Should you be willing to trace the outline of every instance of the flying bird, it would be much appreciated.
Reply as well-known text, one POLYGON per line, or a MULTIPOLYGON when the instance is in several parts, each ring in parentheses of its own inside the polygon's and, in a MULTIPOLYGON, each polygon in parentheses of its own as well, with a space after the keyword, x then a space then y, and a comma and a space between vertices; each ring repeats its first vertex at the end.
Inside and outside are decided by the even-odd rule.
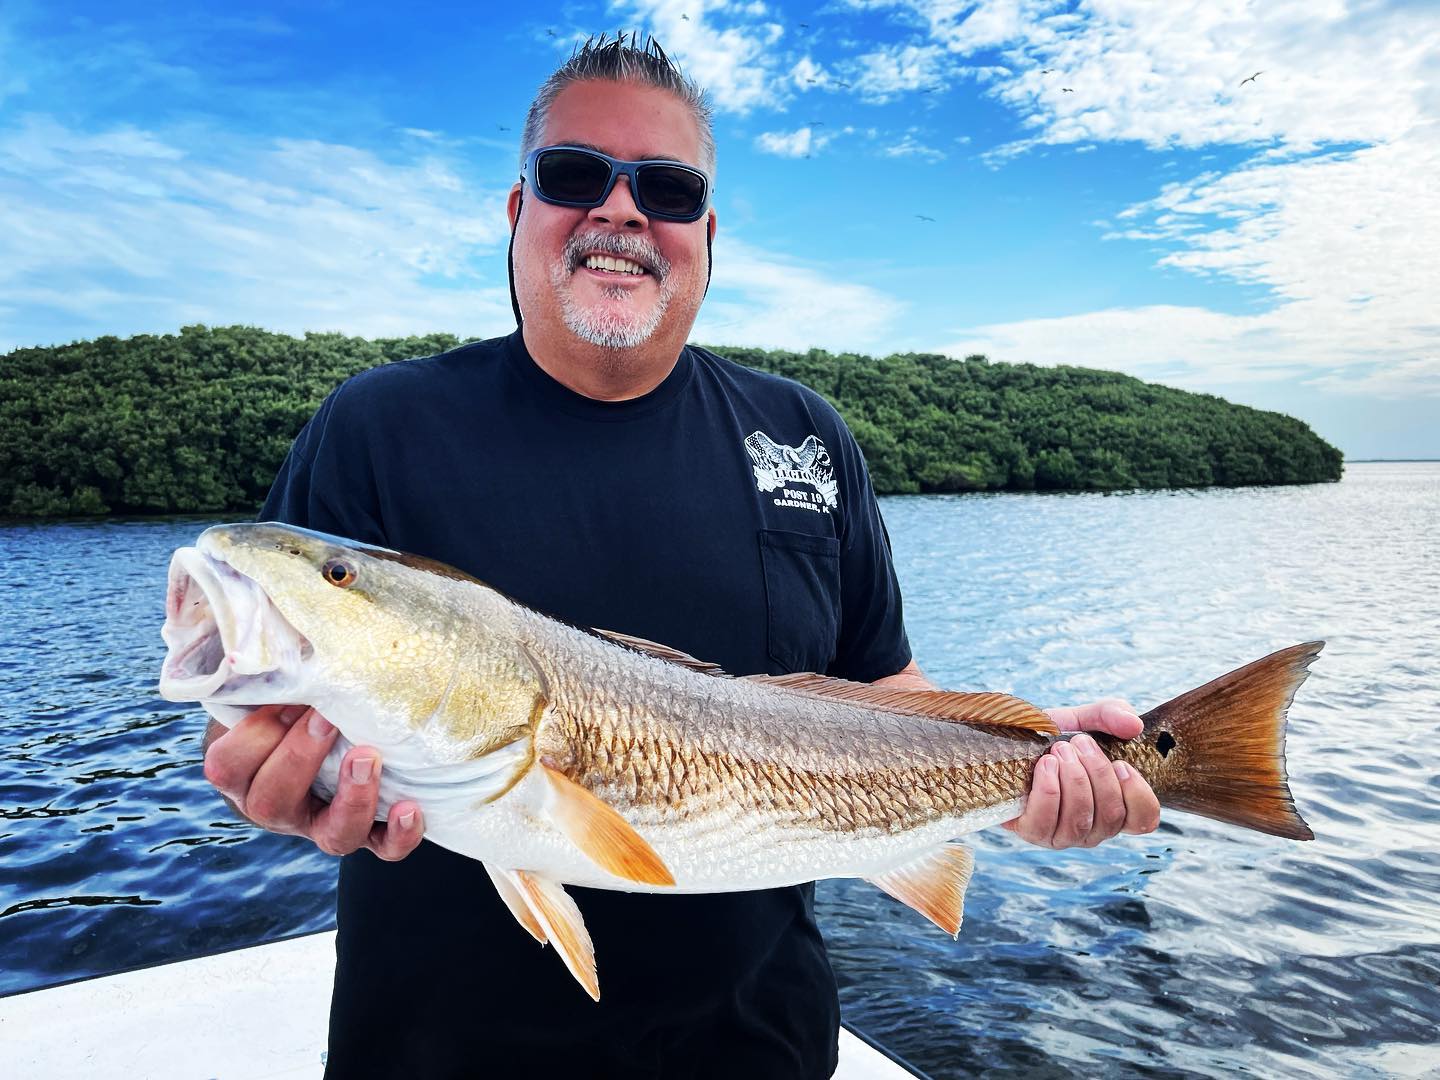
POLYGON ((851 83, 844 81, 839 81, 837 80, 835 84, 836 85, 843 88, 849 88, 853 85, 851 83))
POLYGON ((1071 88, 1062 88, 1062 92, 1068 93, 1072 93, 1075 91, 1071 88))
POLYGON ((1254 81, 1258 76, 1260 74, 1265 73, 1262 71, 1258 71, 1251 76, 1243 80, 1239 85, 1241 86, 1245 85, 1245 83, 1254 81))
POLYGON ((683 13, 680 15, 681 19, 685 21, 689 21, 688 16, 687 14, 683 13))
POLYGON ((1043 75, 1051 73, 1056 69, 1042 69, 1040 73, 1043 75))
POLYGON ((825 121, 819 120, 812 120, 807 122, 807 126, 813 127, 816 126, 824 126, 825 121))
POLYGON ((553 38, 557 37, 557 35, 553 28, 547 28, 547 35, 553 38))
POLYGON ((915 214, 916 217, 923 221, 930 222, 935 222, 936 219, 926 216, 927 215, 915 214))

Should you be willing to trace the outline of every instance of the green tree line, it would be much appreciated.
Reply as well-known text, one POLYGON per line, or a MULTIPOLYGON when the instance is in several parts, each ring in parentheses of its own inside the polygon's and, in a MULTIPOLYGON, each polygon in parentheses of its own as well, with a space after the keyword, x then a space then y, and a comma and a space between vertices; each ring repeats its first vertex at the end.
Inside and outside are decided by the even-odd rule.
MULTIPOLYGON (((307 333, 303 339, 250 327, 188 327, 173 335, 101 338, 57 347, 20 349, 0 358, 0 514, 29 517, 117 513, 252 512, 260 505, 292 439, 326 394, 345 377, 377 364, 442 351, 461 343, 452 335, 367 340, 335 333, 307 333)), ((876 489, 881 494, 989 490, 1085 490, 1300 483, 1339 479, 1342 455, 1297 420, 1109 372, 1073 367, 1041 367, 909 353, 878 358, 813 350, 803 353, 719 347, 713 350, 737 362, 795 378, 826 396, 846 418, 867 457, 876 489)))

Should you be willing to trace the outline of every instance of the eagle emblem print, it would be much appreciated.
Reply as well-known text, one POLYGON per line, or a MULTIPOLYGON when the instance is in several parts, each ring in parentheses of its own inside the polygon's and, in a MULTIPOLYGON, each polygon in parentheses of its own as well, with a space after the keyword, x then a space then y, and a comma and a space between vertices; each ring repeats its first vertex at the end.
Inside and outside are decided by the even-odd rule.
POLYGON ((807 509, 817 512, 829 513, 838 506, 838 486, 834 478, 834 470, 828 451, 816 435, 810 435, 797 447, 780 444, 761 431, 756 431, 744 439, 758 487, 761 492, 776 492, 775 505, 807 509), (814 494, 800 489, 798 485, 813 488, 814 494))

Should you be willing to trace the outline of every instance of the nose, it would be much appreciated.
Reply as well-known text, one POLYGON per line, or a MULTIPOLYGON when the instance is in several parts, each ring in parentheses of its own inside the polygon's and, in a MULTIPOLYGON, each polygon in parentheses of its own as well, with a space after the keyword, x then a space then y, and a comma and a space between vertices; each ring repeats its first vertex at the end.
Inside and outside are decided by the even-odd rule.
POLYGON ((638 209, 629 185, 629 178, 621 175, 616 180, 605 202, 589 211, 588 216, 593 223, 618 224, 627 229, 639 230, 648 227, 648 217, 638 209))

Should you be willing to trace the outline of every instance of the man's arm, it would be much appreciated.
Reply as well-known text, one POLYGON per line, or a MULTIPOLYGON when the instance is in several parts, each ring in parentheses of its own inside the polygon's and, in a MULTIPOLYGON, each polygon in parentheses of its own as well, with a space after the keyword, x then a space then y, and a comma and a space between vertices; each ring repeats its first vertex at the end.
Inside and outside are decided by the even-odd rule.
MULTIPOLYGON (((1159 825, 1159 803, 1147 782, 1124 762, 1111 762, 1091 737, 1081 733, 1066 741, 1058 741, 1038 763, 1022 815, 1004 825, 1029 843, 1058 849, 1076 846, 1091 847, 1121 832, 1149 833, 1159 825)), ((1140 735, 1143 724, 1128 704, 1115 698, 1086 705, 1045 710, 1063 731, 1102 731, 1125 740, 1140 735)), ((929 681, 913 660, 898 673, 876 680, 874 684, 917 690, 941 689, 929 681)))

